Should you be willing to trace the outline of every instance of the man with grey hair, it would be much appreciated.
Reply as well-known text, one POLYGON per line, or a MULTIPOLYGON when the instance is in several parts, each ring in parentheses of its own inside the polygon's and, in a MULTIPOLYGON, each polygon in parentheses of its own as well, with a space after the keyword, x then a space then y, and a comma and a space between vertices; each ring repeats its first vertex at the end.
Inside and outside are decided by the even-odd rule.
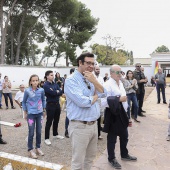
POLYGON ((159 67, 158 72, 155 76, 156 83, 157 95, 157 101, 158 99, 157 104, 159 104, 161 100, 160 97, 160 89, 162 92, 162 96, 164 105, 165 104, 167 104, 165 94, 166 82, 166 78, 164 77, 166 77, 164 73, 162 73, 162 69, 160 68, 159 67))
MULTIPOLYGON (((136 63, 135 66, 136 68, 134 72, 133 73, 134 77, 137 81, 138 85, 138 90, 136 92, 137 99, 139 104, 138 115, 144 117, 146 116, 142 113, 146 112, 142 110, 142 109, 144 98, 145 91, 144 84, 146 84, 148 80, 147 79, 144 74, 141 70, 141 63, 136 63)), ((132 106, 132 113, 133 111, 133 104, 132 106)))
POLYGON ((121 67, 118 65, 112 65, 110 69, 110 78, 104 85, 104 86, 107 91, 107 98, 103 99, 102 102, 102 107, 106 107, 105 116, 104 126, 103 131, 107 133, 108 133, 107 140, 108 162, 116 169, 121 169, 121 165, 117 162, 115 155, 115 146, 117 138, 118 135, 120 139, 120 141, 121 159, 127 161, 136 161, 137 159, 136 157, 132 156, 129 155, 127 147, 128 139, 128 131, 127 129, 129 121, 128 119, 127 112, 128 105, 127 102, 126 92, 124 88, 123 84, 120 79, 121 79, 121 73, 122 75, 121 67))

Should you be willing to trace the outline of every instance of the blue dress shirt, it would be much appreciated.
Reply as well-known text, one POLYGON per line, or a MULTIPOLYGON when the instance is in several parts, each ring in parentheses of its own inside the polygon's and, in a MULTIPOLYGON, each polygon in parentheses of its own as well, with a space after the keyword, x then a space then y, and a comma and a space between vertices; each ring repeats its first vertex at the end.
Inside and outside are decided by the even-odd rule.
MULTIPOLYGON (((92 105, 93 97, 95 92, 95 88, 94 85, 86 80, 85 79, 83 75, 78 71, 76 70, 73 75, 66 79, 65 82, 64 91, 66 95, 67 103, 67 116, 69 120, 91 121, 96 121, 100 116, 100 109, 99 105, 97 101, 93 104, 92 105)), ((102 97, 106 97, 107 93, 105 89, 104 88, 104 93, 98 93, 98 96, 102 97)))

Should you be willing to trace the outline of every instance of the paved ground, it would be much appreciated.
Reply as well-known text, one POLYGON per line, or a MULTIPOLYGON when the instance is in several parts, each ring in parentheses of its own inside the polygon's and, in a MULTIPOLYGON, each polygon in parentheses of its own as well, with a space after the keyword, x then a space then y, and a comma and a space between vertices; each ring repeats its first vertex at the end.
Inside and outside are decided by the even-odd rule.
MULTIPOLYGON (((129 135, 128 150, 131 155, 137 156, 138 160, 137 162, 129 162, 121 161, 120 157, 119 144, 119 140, 117 140, 116 153, 117 158, 118 162, 122 165, 122 170, 170 170, 170 164, 169 160, 170 156, 170 142, 166 141, 168 125, 170 121, 168 118, 168 105, 164 104, 157 104, 156 90, 154 89, 144 103, 143 109, 147 111, 146 117, 140 118, 141 122, 140 124, 133 122, 133 126, 129 128, 129 135)), ((96 160, 92 169, 93 170, 112 170, 113 168, 108 164, 107 157, 107 151, 105 150, 101 156, 96 160)), ((170 87, 166 87, 166 94, 167 102, 169 102, 170 96, 170 87)))
MULTIPOLYGON (((128 147, 130 154, 134 155, 138 157, 138 161, 133 163, 129 162, 124 162, 120 160, 119 151, 119 142, 117 143, 116 150, 117 159, 121 164, 124 170, 166 170, 170 169, 169 157, 170 155, 170 147, 169 143, 165 140, 167 133, 168 124, 169 120, 167 118, 167 105, 161 104, 156 104, 156 92, 153 88, 147 87, 146 90, 146 98, 150 94, 144 104, 144 109, 148 112, 146 113, 147 117, 145 118, 140 118, 141 122, 140 124, 133 122, 133 126, 129 130, 129 140, 128 147), (150 95, 151 90, 152 92, 150 95)), ((25 139, 27 135, 27 123, 22 118, 20 113, 20 109, 18 107, 14 110, 10 109, 6 110, 0 110, 0 114, 1 120, 16 123, 21 122, 22 126, 18 128, 11 127, 7 126, 1 126, 2 128, 3 138, 9 143, 6 145, 0 145, 0 151, 2 151, 23 156, 27 156, 27 143, 25 139)), ((52 140, 52 145, 49 147, 44 144, 44 128, 45 122, 43 123, 42 140, 42 149, 45 153, 45 157, 40 157, 37 159, 64 165, 70 170, 71 156, 71 150, 70 139, 66 138, 62 140, 52 140)), ((98 141, 98 150, 95 162, 92 170, 107 170, 114 169, 107 163, 106 140, 106 134, 102 132, 103 140, 98 141)), ((59 134, 62 135, 64 134, 64 126, 65 114, 66 113, 62 112, 59 127, 59 134)), ((170 97, 170 90, 169 86, 166 90, 166 95, 168 100, 170 97)))

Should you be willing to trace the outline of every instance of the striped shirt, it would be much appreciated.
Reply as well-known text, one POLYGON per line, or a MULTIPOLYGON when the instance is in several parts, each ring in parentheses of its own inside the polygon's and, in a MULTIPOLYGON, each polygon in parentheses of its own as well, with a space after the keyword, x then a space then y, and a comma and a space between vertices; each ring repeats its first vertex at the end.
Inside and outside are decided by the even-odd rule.
MULTIPOLYGON (((69 120, 91 121, 93 121, 97 120, 100 116, 100 110, 99 105, 97 101, 93 104, 92 105, 93 97, 93 96, 95 92, 95 88, 93 84, 87 80, 85 80, 84 76, 78 71, 76 70, 73 75, 65 80, 65 84, 64 91, 66 95, 67 103, 67 116, 69 120), (88 88, 89 86, 90 88, 90 89, 88 88)), ((104 93, 98 93, 98 96, 101 97, 105 97, 107 94, 106 90, 104 88, 104 93)))

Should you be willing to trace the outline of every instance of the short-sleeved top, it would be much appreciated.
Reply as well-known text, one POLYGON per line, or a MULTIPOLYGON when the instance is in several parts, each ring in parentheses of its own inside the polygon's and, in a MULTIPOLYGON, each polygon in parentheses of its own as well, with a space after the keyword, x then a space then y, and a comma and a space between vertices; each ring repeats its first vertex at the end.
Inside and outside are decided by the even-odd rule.
POLYGON ((5 88, 3 89, 3 93, 11 93, 11 88, 9 88, 9 84, 10 85, 12 84, 9 82, 5 82, 4 80, 3 84, 5 84, 5 88))
POLYGON ((160 73, 162 74, 158 73, 154 76, 156 77, 154 78, 159 80, 155 83, 160 84, 165 84, 165 77, 166 77, 164 73, 160 73))
POLYGON ((24 94, 24 92, 20 91, 19 90, 16 94, 14 99, 20 102, 24 101, 23 100, 24 94))

